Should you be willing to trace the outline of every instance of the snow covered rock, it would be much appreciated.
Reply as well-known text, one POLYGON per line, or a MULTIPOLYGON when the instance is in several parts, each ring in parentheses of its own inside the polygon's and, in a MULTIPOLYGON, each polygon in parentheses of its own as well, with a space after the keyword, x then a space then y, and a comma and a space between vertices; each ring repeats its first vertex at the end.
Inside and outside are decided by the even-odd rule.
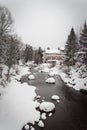
POLYGON ((49 102, 45 102, 47 101, 43 102, 40 104, 40 110, 44 111, 45 112, 50 112, 54 110, 55 109, 55 105, 53 103, 49 102))
POLYGON ((48 78, 45 82, 51 84, 55 84, 55 79, 51 77, 52 78, 48 78))
POLYGON ((46 118, 46 113, 42 113, 41 117, 44 121, 46 118))
POLYGON ((54 95, 50 98, 53 100, 59 100, 61 98, 59 96, 55 95, 54 95))
POLYGON ((33 75, 29 75, 28 79, 29 78, 31 80, 35 79, 35 76, 33 75))
POLYGON ((39 99, 42 97, 39 95, 38 94, 36 98, 39 99))
POLYGON ((35 130, 35 128, 31 126, 31 130, 35 130))
POLYGON ((52 113, 49 113, 49 117, 52 116, 52 113))
POLYGON ((49 72, 49 68, 47 67, 45 67, 40 71, 48 73, 49 72))
POLYGON ((53 71, 49 72, 48 76, 53 77, 54 75, 53 71))
POLYGON ((44 125, 43 121, 40 120, 38 124, 38 126, 43 128, 44 126, 44 125))
POLYGON ((34 102, 35 104, 35 108, 39 108, 40 104, 40 103, 36 101, 34 102))
POLYGON ((27 130, 29 130, 29 125, 25 125, 24 129, 27 130))
POLYGON ((61 100, 57 100, 58 104, 60 101, 61 100))

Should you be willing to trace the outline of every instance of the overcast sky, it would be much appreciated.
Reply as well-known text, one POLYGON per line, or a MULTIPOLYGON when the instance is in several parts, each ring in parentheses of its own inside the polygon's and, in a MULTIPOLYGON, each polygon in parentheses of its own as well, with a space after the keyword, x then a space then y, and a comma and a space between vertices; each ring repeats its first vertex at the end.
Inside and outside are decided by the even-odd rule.
POLYGON ((16 31, 17 32, 19 36, 21 36, 23 41, 35 47, 38 46, 40 46, 44 48, 48 47, 53 48, 63 47, 67 39, 67 37, 70 31, 71 27, 74 27, 77 32, 80 27, 84 22, 87 18, 87 0, 0 0, 0 2, 3 6, 4 5, 11 11, 13 19, 14 19, 14 23, 16 31))

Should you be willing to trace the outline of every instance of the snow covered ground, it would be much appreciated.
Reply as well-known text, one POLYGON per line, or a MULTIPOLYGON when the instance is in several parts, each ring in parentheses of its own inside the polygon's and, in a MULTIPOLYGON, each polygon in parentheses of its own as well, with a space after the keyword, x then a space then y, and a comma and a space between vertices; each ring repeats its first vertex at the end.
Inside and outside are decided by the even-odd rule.
MULTIPOLYGON (((25 66, 26 65, 20 65, 22 66, 18 66, 19 73, 18 74, 13 70, 12 69, 10 73, 14 75, 11 76, 11 81, 8 83, 7 84, 5 88, 3 88, 0 84, 0 94, 1 92, 0 101, 0 130, 21 130, 24 125, 25 127, 25 129, 29 129, 32 126, 28 126, 27 123, 30 123, 35 124, 35 122, 38 122, 38 126, 43 127, 44 127, 44 122, 41 120, 45 120, 47 118, 46 116, 46 112, 49 112, 49 116, 52 116, 52 112, 55 108, 55 107, 54 103, 50 102, 44 101, 41 103, 40 104, 37 100, 41 98, 41 96, 39 95, 37 96, 35 91, 37 87, 29 85, 26 83, 21 84, 19 81, 22 76, 31 74, 30 70, 29 65, 25 66), (36 108, 40 108, 41 111, 43 111, 45 112, 41 114, 41 112, 36 108), (36 97, 36 101, 35 99, 36 97)), ((49 64, 44 64, 37 66, 35 69, 39 71, 40 72, 44 72, 48 73, 49 76, 51 76, 50 82, 55 81, 55 77, 56 75, 60 75, 61 77, 68 86, 72 87, 77 90, 83 89, 87 90, 87 78, 86 76, 82 78, 80 76, 80 70, 77 71, 75 68, 71 68, 70 74, 68 76, 59 65, 56 65, 56 66, 52 68, 51 69, 49 64)), ((56 100, 59 102, 59 96, 55 95, 54 95, 50 98, 56 100)), ((6 78, 4 77, 7 70, 6 66, 3 74, 4 79, 6 78)), ((34 130, 33 126, 32 129, 33 130, 34 130)), ((45 80, 44 81, 45 83, 45 80)))
POLYGON ((65 72, 67 69, 67 67, 63 66, 63 68, 60 64, 59 66, 59 62, 55 67, 51 68, 50 69, 50 65, 49 65, 45 63, 45 64, 40 65, 42 66, 38 66, 38 70, 40 71, 41 69, 41 71, 46 69, 48 71, 42 71, 44 72, 48 72, 48 76, 50 76, 51 78, 52 79, 48 78, 46 81, 46 82, 51 83, 51 81, 53 81, 52 77, 53 77, 59 75, 60 75, 63 81, 70 87, 72 87, 76 90, 81 90, 82 89, 87 90, 87 75, 82 77, 83 76, 79 76, 81 75, 82 68, 75 67, 71 67, 70 70, 70 75, 66 74, 65 72))
MULTIPOLYGON (((14 75, 13 70, 11 70, 11 73, 12 75, 10 80, 12 80, 6 84, 5 88, 4 89, 1 85, 0 88, 1 95, 0 100, 0 130, 21 130, 23 126, 29 122, 30 123, 35 124, 35 122, 38 122, 40 118, 40 113, 36 108, 40 105, 39 102, 38 102, 34 100, 36 96, 37 96, 35 91, 37 87, 31 86, 26 83, 21 84, 20 82, 15 79, 17 79, 19 80, 23 75, 30 74, 29 67, 27 66, 19 66, 19 73, 14 75)), ((26 130, 29 126, 26 125, 26 130)), ((5 71, 3 74, 4 75, 5 71)), ((7 70, 6 68, 5 70, 7 70)))
POLYGON ((40 72, 44 72, 48 73, 49 72, 50 64, 46 63, 44 63, 39 65, 34 69, 37 70, 40 72))
POLYGON ((80 90, 82 89, 87 90, 87 77, 86 76, 84 77, 80 77, 80 71, 82 71, 78 69, 78 72, 77 69, 73 68, 72 67, 69 73, 69 75, 66 74, 62 72, 61 71, 60 75, 64 81, 69 87, 73 87, 74 89, 79 91, 80 90))
MULTIPOLYGON (((55 105, 53 103, 44 101, 41 103, 40 104, 37 100, 42 96, 37 96, 35 91, 37 87, 29 85, 26 83, 20 83, 20 79, 22 76, 31 74, 29 67, 30 66, 26 66, 22 65, 17 67, 19 72, 18 75, 12 68, 11 73, 10 83, 9 81, 4 88, 1 85, 0 88, 0 94, 1 92, 0 101, 0 130, 21 130, 24 125, 25 127, 23 128, 27 129, 32 128, 26 123, 30 123, 35 124, 35 122, 38 122, 38 126, 43 127, 44 127, 44 123, 45 122, 41 121, 46 119, 46 113, 42 113, 42 116, 41 113, 37 108, 39 108, 45 112, 50 112, 55 109, 55 105), (35 99, 36 97, 36 101, 35 99)), ((31 129, 34 130, 34 127, 31 129)))
POLYGON ((60 69, 59 67, 59 70, 56 66, 55 68, 52 69, 54 70, 52 70, 55 75, 56 75, 55 71, 56 72, 59 74, 57 75, 60 75, 63 80, 69 87, 73 87, 75 90, 79 90, 82 89, 87 90, 87 77, 82 77, 84 78, 80 77, 80 71, 82 71, 78 68, 71 68, 70 73, 69 71, 70 75, 68 75, 62 70, 64 69, 60 69), (55 70, 57 69, 57 71, 55 70), (77 70, 78 70, 78 71, 77 72, 77 70))
POLYGON ((19 73, 20 74, 16 75, 16 79, 20 80, 20 78, 24 75, 25 75, 29 74, 27 75, 31 74, 29 66, 19 66, 18 71, 19 69, 19 73))
POLYGON ((9 83, 5 89, 5 95, 1 97, 0 104, 0 130, 21 130, 22 126, 26 123, 31 122, 33 124, 36 122, 34 121, 39 121, 40 117, 40 112, 36 110, 37 102, 34 101, 34 99, 36 95, 35 90, 36 88, 33 86, 31 86, 26 83, 21 84, 21 83, 14 80, 12 80, 11 83, 9 83))

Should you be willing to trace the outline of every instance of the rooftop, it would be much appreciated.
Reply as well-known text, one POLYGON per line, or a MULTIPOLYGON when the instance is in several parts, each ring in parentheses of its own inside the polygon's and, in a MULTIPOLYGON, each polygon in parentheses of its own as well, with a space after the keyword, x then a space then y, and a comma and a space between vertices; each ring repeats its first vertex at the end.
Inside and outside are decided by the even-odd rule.
POLYGON ((56 49, 58 50, 49 49, 49 50, 44 51, 48 54, 54 54, 52 53, 60 54, 60 50, 56 49))

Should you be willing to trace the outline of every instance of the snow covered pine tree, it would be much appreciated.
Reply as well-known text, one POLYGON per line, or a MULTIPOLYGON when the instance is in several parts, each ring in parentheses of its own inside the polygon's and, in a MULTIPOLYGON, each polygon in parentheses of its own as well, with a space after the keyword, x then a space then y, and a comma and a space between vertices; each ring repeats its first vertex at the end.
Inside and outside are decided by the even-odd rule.
POLYGON ((78 55, 78 59, 81 65, 82 64, 85 68, 87 72, 87 26, 85 21, 84 27, 81 32, 80 34, 79 47, 78 55))
POLYGON ((65 56, 65 62, 64 60, 65 65, 70 66, 76 65, 75 64, 75 54, 77 50, 77 46, 78 42, 77 44, 77 39, 74 29, 72 28, 68 37, 65 47, 65 54, 66 58, 65 56))

